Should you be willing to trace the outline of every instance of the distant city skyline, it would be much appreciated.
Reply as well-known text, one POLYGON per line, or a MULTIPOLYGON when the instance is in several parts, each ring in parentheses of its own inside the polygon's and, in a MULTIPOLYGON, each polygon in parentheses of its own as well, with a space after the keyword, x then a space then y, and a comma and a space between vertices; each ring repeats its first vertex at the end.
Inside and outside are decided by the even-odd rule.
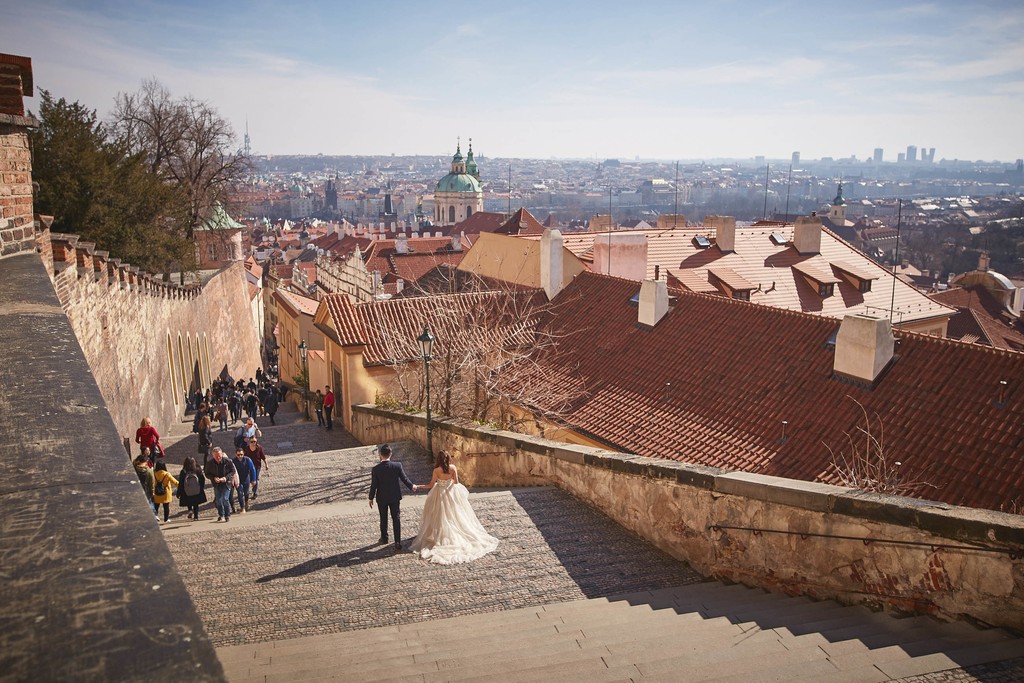
MULTIPOLYGON (((803 3, 792 1, 690 3, 524 2, 498 7, 440 3, 221 2, 217 1, 37 0, 12 6, 0 31, 0 50, 32 57, 35 85, 108 115, 116 92, 136 90, 144 79, 155 77, 177 95, 191 94, 212 104, 233 124, 241 147, 247 119, 255 154, 451 155, 458 137, 487 157, 633 159, 789 158, 797 150, 804 161, 824 157, 869 159, 879 147, 889 163, 910 146, 937 149, 935 159, 1012 161, 1024 155, 1024 43, 1024 7, 1013 1, 892 3, 883 1, 803 3)), ((26 102, 36 112, 39 96, 26 102)))

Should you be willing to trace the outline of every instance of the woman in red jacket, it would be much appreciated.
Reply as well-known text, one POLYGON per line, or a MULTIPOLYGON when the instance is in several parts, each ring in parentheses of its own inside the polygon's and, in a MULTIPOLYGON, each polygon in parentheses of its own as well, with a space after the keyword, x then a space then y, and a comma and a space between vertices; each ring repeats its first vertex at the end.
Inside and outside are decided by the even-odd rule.
POLYGON ((149 417, 144 417, 140 426, 136 431, 135 440, 140 446, 140 451, 144 448, 150 448, 151 454, 154 460, 162 454, 157 446, 159 443, 159 435, 153 426, 149 417))

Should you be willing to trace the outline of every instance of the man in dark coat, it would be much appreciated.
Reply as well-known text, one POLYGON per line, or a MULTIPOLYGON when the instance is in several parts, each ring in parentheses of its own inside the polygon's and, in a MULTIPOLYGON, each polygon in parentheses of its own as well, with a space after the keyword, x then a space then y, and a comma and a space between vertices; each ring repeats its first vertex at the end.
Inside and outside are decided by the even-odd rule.
POLYGON ((394 532, 396 550, 402 550, 401 537, 400 504, 403 494, 399 483, 404 483, 413 493, 418 489, 407 476, 401 463, 390 461, 392 452, 389 445, 383 444, 379 449, 380 462, 372 468, 371 485, 369 495, 369 506, 373 508, 375 497, 377 502, 380 516, 380 535, 379 543, 386 544, 388 540, 387 512, 390 511, 394 532))
POLYGON ((270 419, 271 425, 275 425, 275 415, 278 409, 278 400, 276 391, 271 388, 268 392, 263 404, 266 412, 270 419))

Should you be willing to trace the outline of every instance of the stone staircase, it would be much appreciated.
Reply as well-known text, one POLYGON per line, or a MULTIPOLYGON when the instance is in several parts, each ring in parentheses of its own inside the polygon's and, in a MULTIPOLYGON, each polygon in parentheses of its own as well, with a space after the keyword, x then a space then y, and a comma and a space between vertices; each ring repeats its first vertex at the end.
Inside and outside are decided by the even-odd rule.
MULTIPOLYGON (((999 629, 978 629, 965 623, 943 623, 927 617, 899 619, 860 607, 844 607, 835 602, 793 598, 736 585, 708 582, 629 595, 568 602, 402 625, 219 648, 218 653, 230 681, 264 683, 331 680, 384 681, 656 681, 878 681, 933 674, 946 681, 939 672, 1024 657, 1024 640, 999 629)), ((1015 662, 1004 681, 1024 676, 1024 662, 1015 662)))

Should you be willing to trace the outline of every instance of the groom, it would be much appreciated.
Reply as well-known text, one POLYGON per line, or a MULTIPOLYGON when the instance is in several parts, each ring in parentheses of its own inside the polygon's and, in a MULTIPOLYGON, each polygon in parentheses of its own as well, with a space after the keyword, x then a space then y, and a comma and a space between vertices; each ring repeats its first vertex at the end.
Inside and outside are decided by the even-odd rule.
POLYGON ((394 533, 396 550, 401 550, 401 535, 400 504, 402 497, 400 483, 404 483, 413 493, 418 489, 407 476, 401 463, 390 461, 392 452, 389 445, 384 444, 379 447, 380 462, 373 467, 369 495, 369 505, 372 509, 376 496, 380 517, 380 535, 379 543, 386 544, 388 540, 387 514, 390 509, 394 533))

